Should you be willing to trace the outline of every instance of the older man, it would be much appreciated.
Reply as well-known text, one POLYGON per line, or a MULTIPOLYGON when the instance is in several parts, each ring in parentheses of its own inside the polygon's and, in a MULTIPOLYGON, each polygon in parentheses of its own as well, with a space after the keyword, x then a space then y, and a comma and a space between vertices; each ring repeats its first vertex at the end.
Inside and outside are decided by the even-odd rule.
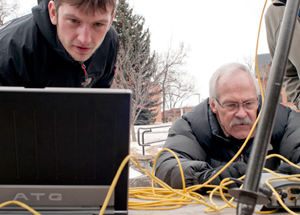
MULTIPOLYGON (((253 126, 261 107, 259 100, 259 87, 253 73, 250 72, 248 68, 241 64, 235 63, 231 63, 221 67, 212 75, 209 88, 210 98, 200 104, 177 120, 169 131, 169 135, 164 147, 170 149, 176 153, 180 160, 183 170, 185 178, 185 182, 187 186, 201 184, 208 180, 233 158, 244 142, 253 126)), ((294 163, 298 163, 300 155, 300 115, 289 108, 279 105, 276 116, 275 123, 270 143, 268 149, 268 154, 278 153, 286 157, 294 163)), ((163 151, 157 161, 156 172, 156 176, 167 183, 174 188, 182 188, 182 183, 180 175, 180 170, 176 160, 170 152, 163 151)), ((255 129, 247 145, 237 159, 216 178, 212 182, 212 184, 219 184, 222 179, 229 177, 237 178, 245 174, 255 132, 255 129)), ((266 160, 266 167, 272 169, 277 169, 280 163, 279 159, 266 160)))

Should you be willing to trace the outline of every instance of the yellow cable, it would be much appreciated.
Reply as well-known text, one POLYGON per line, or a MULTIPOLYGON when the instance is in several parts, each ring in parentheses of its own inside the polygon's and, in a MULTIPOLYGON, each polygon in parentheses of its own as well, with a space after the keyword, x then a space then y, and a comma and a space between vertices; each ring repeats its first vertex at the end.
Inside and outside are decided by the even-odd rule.
MULTIPOLYGON (((213 206, 209 205, 209 208, 205 210, 205 212, 209 212, 220 211, 226 208, 232 207, 236 208, 236 206, 232 205, 233 197, 229 202, 224 196, 223 189, 230 183, 234 183, 232 182, 228 182, 229 178, 222 180, 221 184, 212 191, 210 197, 210 201, 212 205, 213 206), (212 198, 214 192, 219 189, 220 190, 220 194, 223 199, 227 204, 227 205, 220 207, 213 203, 212 198)), ((156 208, 159 207, 163 207, 168 209, 174 209, 180 207, 181 205, 192 204, 196 204, 187 200, 189 202, 179 202, 182 200, 177 197, 176 201, 172 200, 169 201, 165 200, 160 200, 158 205, 156 202, 154 202, 146 203, 147 207, 143 207, 145 206, 145 202, 136 202, 131 209, 146 210, 162 210, 162 208, 156 208), (166 207, 166 205, 164 204, 168 204, 175 205, 176 203, 176 207, 166 207)), ((141 192, 145 189, 148 189, 148 192, 152 195, 154 191, 156 194, 154 195, 155 199, 155 200, 159 200, 159 196, 163 198, 163 194, 167 192, 162 188, 155 188, 155 190, 152 186, 152 188, 140 188, 142 189, 136 188, 129 188, 134 192, 141 192), (160 193, 156 193, 157 191, 160 193)), ((274 209, 276 210, 268 211, 255 211, 255 213, 266 214, 268 214, 273 213, 279 209, 274 209)), ((287 159, 279 155, 274 154, 272 155, 267 156, 267 160, 268 159, 275 156, 279 157, 285 160, 290 163, 287 159)), ((172 196, 172 191, 170 190, 171 191, 166 194, 172 196)), ((285 177, 285 178, 296 177, 294 176, 290 176, 289 177, 285 177)), ((295 165, 291 163, 291 165, 293 165, 299 168, 299 167, 295 165)), ((241 181, 244 177, 244 176, 240 178, 241 181)), ((199 203, 203 204, 204 203, 200 201, 199 203)), ((279 177, 275 178, 279 180, 279 177)), ((155 178, 153 179, 157 180, 159 179, 155 178)), ((136 195, 137 197, 138 199, 138 195, 136 195)), ((143 170, 146 171, 147 173, 147 170, 143 170)))
MULTIPOLYGON (((211 192, 210 197, 210 201, 215 207, 215 209, 205 209, 205 212, 213 212, 222 210, 229 207, 233 207, 235 208, 237 207, 231 204, 232 200, 233 202, 233 197, 229 202, 226 198, 223 192, 223 186, 227 186, 228 184, 229 179, 227 178, 223 180, 222 181, 219 187, 217 187, 211 192), (212 197, 217 190, 220 190, 220 194, 222 198, 227 204, 227 205, 220 207, 213 203, 212 197)), ((272 191, 283 208, 287 211, 292 214, 297 214, 292 211, 284 204, 279 195, 276 191, 270 184, 269 182, 270 180, 287 179, 291 181, 296 181, 300 182, 300 178, 294 178, 296 177, 300 177, 300 174, 296 175, 282 176, 268 169, 264 168, 264 170, 273 174, 277 177, 271 178, 266 180, 266 184, 272 191)), ((268 159, 272 157, 278 157, 284 160, 291 165, 299 169, 300 169, 300 167, 293 163, 289 161, 289 160, 282 156, 277 154, 271 154, 266 157, 266 159, 268 159)), ((276 212, 279 208, 269 211, 254 211, 254 213, 264 214, 268 214, 276 212)), ((246 176, 244 176, 240 178, 240 180, 244 178, 246 176)))
POLYGON ((19 201, 8 201, 6 202, 5 202, 1 204, 0 203, 0 208, 4 207, 10 204, 15 204, 20 206, 31 212, 36 215, 42 215, 27 205, 19 201))
MULTIPOLYGON (((205 209, 205 212, 218 212, 227 207, 227 205, 222 207, 220 207, 216 204, 213 202, 212 198, 214 194, 217 190, 220 190, 220 194, 223 200, 226 199, 226 202, 227 200, 223 192, 223 188, 225 185, 223 184, 231 179, 227 178, 226 178, 222 180, 219 187, 217 187, 214 189, 213 190, 210 194, 209 199, 210 197, 210 202, 215 206, 216 210, 213 210, 209 208, 205 209)), ((232 197, 230 202, 227 202, 230 206, 235 207, 230 203, 235 199, 233 198, 232 197)))
MULTIPOLYGON (((193 191, 200 189, 205 186, 206 186, 234 161, 239 155, 245 147, 256 126, 261 114, 261 112, 260 112, 248 136, 243 145, 233 158, 213 177, 205 183, 201 185, 197 185, 190 187, 186 189, 184 184, 183 185, 184 192, 186 192, 186 190, 193 191)), ((264 96, 260 79, 259 72, 258 74, 257 55, 258 47, 260 31, 262 22, 263 16, 267 2, 267 0, 266 0, 264 6, 261 17, 260 21, 258 34, 256 46, 255 65, 261 93, 262 99, 262 106, 264 101, 264 96)), ((224 198, 223 189, 223 183, 226 181, 222 181, 221 185, 221 190, 220 188, 220 187, 215 188, 215 190, 216 190, 220 189, 221 197, 222 195, 223 200, 227 198, 224 198)), ((181 167, 182 166, 179 166, 181 172, 181 176, 183 179, 183 173, 181 167)), ((156 159, 153 167, 153 172, 155 168, 155 167, 156 159)), ((210 210, 220 210, 217 208, 213 208, 210 210)), ((261 213, 271 213, 269 212, 258 212, 261 213)), ((231 206, 233 206, 228 201, 230 207, 231 206)), ((179 162, 178 160, 175 155, 175 157, 177 160, 177 162, 179 162)), ((153 185, 153 180, 152 182, 152 187, 153 185)), ((184 183, 184 180, 182 180, 183 182, 184 183)), ((214 192, 215 191, 211 192, 214 193, 214 192)))
POLYGON ((231 160, 217 173, 211 178, 203 184, 197 185, 192 186, 187 188, 187 190, 193 191, 201 189, 202 187, 207 185, 213 180, 222 172, 237 158, 246 146, 257 124, 261 114, 261 110, 256 120, 253 125, 251 130, 244 143, 239 150, 231 160))
MULTIPOLYGON (((140 170, 145 173, 158 183, 158 184, 163 187, 159 189, 161 195, 159 196, 155 193, 158 189, 153 187, 153 181, 152 184, 151 194, 154 194, 155 197, 165 198, 164 194, 165 195, 169 195, 176 196, 169 202, 174 202, 178 203, 178 197, 181 196, 187 198, 185 199, 180 198, 181 202, 183 200, 185 201, 180 203, 183 204, 195 204, 200 203, 206 205, 207 207, 211 207, 213 206, 207 204, 205 199, 202 195, 190 191, 186 191, 184 188, 181 193, 180 191, 182 190, 177 190, 173 189, 163 182, 157 178, 147 170, 144 170, 139 167, 140 170), (166 191, 162 189, 164 188, 168 189, 168 190, 167 194, 166 191), (192 197, 194 196, 198 196, 198 198, 192 197), (204 201, 200 201, 200 199, 204 199, 204 201), (193 200, 195 202, 190 202, 193 200)), ((177 161, 183 178, 183 182, 185 181, 184 178, 183 173, 180 162, 177 156, 174 152, 169 149, 164 149, 156 156, 158 157, 161 152, 164 151, 168 151, 173 154, 177 161)), ((144 190, 143 189, 139 190, 140 189, 136 188, 133 190, 136 192, 144 192, 144 190)), ((148 209, 155 210, 161 210, 165 208, 157 208, 153 207, 148 209)), ((129 201, 129 207, 131 210, 131 207, 132 201, 129 201)), ((139 202, 138 203, 140 205, 144 205, 139 202)), ((144 209, 143 206, 142 208, 138 208, 140 209, 144 209)), ((153 170, 154 172, 155 164, 154 166, 153 170)), ((137 194, 134 195, 137 196, 137 194)), ((152 201, 151 204, 153 204, 152 201)))
POLYGON ((103 215, 108 204, 109 200, 116 185, 120 175, 123 169, 131 157, 134 157, 130 155, 128 155, 123 161, 119 167, 119 168, 115 176, 108 192, 104 202, 101 208, 99 215, 103 215))
MULTIPOLYGON (((265 183, 271 189, 273 193, 276 197, 277 200, 284 209, 291 214, 295 215, 296 213, 291 210, 285 205, 281 199, 281 198, 277 192, 271 185, 269 182, 269 181, 274 180, 283 179, 287 179, 287 180, 300 182, 300 179, 294 177, 300 177, 300 174, 294 175, 282 176, 270 170, 266 169, 264 169, 271 173, 277 177, 267 179, 265 183)), ((296 168, 300 169, 300 167, 293 163, 289 161, 289 160, 282 156, 277 154, 271 154, 266 157, 266 159, 268 159, 272 157, 278 157, 283 160, 285 161, 296 168)))
MULTIPOLYGON (((129 200, 129 209, 146 210, 154 210, 173 209, 189 204, 202 204, 208 207, 205 211, 209 212, 218 211, 230 207, 237 207, 231 204, 233 198, 229 201, 227 200, 223 191, 229 183, 233 183, 226 179, 222 180, 219 186, 213 186, 208 184, 230 165, 240 154, 248 142, 256 126, 262 112, 260 112, 250 132, 243 145, 233 158, 213 177, 205 183, 201 185, 197 185, 186 188, 184 176, 180 162, 176 154, 170 150, 164 148, 156 157, 153 168, 154 173, 157 158, 162 151, 168 151, 173 154, 177 161, 180 170, 183 186, 183 190, 173 189, 169 186, 157 178, 147 170, 142 169, 137 159, 130 155, 125 158, 119 168, 108 192, 107 196, 101 209, 99 215, 103 214, 121 173, 127 162, 130 160, 144 173, 152 179, 152 188, 129 188, 129 198, 137 198, 149 201, 147 202, 138 202, 129 200), (207 200, 201 195, 192 191, 194 191, 203 188, 203 187, 214 188, 210 195, 210 201, 212 205, 206 203, 207 200), (213 195, 219 190, 222 199, 228 204, 219 208, 212 200, 213 195), (154 188, 154 181, 162 187, 163 188, 154 188)), ((262 106, 264 101, 264 97, 261 83, 258 71, 257 58, 258 45, 262 19, 267 2, 266 0, 261 17, 260 21, 256 47, 255 66, 262 98, 262 106)), ((40 215, 40 214, 25 204, 17 201, 9 201, 0 205, 0 208, 13 203, 21 206, 32 212, 33 214, 40 215)), ((271 213, 276 211, 277 209, 273 211, 261 212, 255 212, 258 213, 271 213)), ((284 160, 294 166, 296 166, 283 157, 282 159, 284 160)), ((282 205, 287 211, 291 211, 283 204, 282 205)), ((267 159, 273 156, 278 156, 276 155, 268 155, 267 159)), ((273 172, 275 176, 277 175, 277 180, 280 175, 273 172)), ((271 185, 268 183, 269 179, 266 183, 272 189, 271 185)), ((276 196, 280 202, 280 199, 278 193, 276 196)), ((285 177, 291 180, 296 180, 289 177, 285 177)), ((276 194, 274 187, 272 191, 276 194)))
POLYGON ((262 22, 265 9, 266 8, 267 0, 265 0, 265 2, 262 12, 259 24, 259 27, 258 32, 256 45, 255 60, 255 67, 258 80, 260 88, 261 95, 262 99, 262 104, 264 101, 264 95, 261 82, 258 70, 257 57, 258 53, 258 49, 260 34, 261 26, 262 22))
POLYGON ((283 177, 276 177, 267 179, 265 183, 266 183, 267 186, 271 189, 275 196, 276 196, 277 200, 284 209, 291 214, 296 215, 296 213, 289 209, 283 202, 281 198, 274 188, 270 185, 269 181, 273 180, 284 179, 288 179, 292 177, 300 177, 300 174, 296 175, 291 175, 283 177))
MULTIPOLYGON (((238 157, 245 147, 249 140, 257 124, 261 114, 261 110, 250 132, 243 145, 233 158, 216 174, 210 179, 201 185, 197 185, 186 188, 185 183, 184 177, 182 169, 180 162, 175 153, 174 154, 171 150, 165 149, 159 152, 155 159, 153 167, 153 173, 154 171, 157 158, 161 152, 166 150, 172 153, 177 160, 181 175, 183 186, 183 194, 178 191, 174 190, 170 187, 158 179, 154 176, 148 171, 142 170, 139 165, 139 169, 152 178, 152 189, 147 192, 142 189, 130 189, 130 197, 137 197, 145 199, 152 199, 144 196, 150 194, 156 199, 154 200, 158 200, 161 198, 165 197, 169 198, 177 195, 181 195, 198 190, 206 186, 212 187, 208 184, 215 178, 225 169, 238 157), (154 188, 154 180, 161 186, 169 190, 167 193, 161 189, 154 188), (160 194, 156 194, 159 190, 160 194), (141 192, 138 195, 137 192, 141 192)), ((256 59, 255 57, 256 70, 259 83, 262 97, 262 104, 264 100, 264 97, 261 82, 259 76, 257 64, 257 54, 259 37, 262 19, 263 15, 266 5, 267 1, 265 3, 260 21, 258 36, 256 50, 256 59)), ((129 208, 137 208, 134 206, 138 205, 138 210, 140 206, 145 204, 145 203, 129 201, 129 208)), ((161 201, 157 203, 151 202, 147 204, 155 207, 162 206, 161 201)), ((221 196, 224 198, 223 191, 224 187, 218 187, 214 190, 220 189, 221 196)), ((209 206, 212 210, 220 210, 215 207, 209 206)), ((171 201, 173 205, 174 202, 178 203, 176 198, 176 201, 171 201)), ((223 186, 224 181, 220 184, 223 186)), ((154 209, 152 206, 150 209, 154 209)), ((134 164, 138 164, 138 161, 137 162, 134 164)), ((193 199, 198 202, 198 200, 193 199)), ((164 203, 167 201, 163 201, 164 203)), ((190 198, 191 196, 187 197, 190 198)), ((233 182, 228 182, 231 183, 233 182)), ((203 198, 205 197, 200 197, 203 198)))
MULTIPOLYGON (((139 168, 143 172, 148 175, 159 184, 164 188, 145 187, 147 188, 129 188, 129 197, 134 198, 139 198, 149 200, 155 200, 151 202, 139 202, 129 201, 129 209, 144 210, 167 210, 179 208, 183 205, 194 204, 202 204, 208 207, 205 211, 206 212, 220 211, 226 208, 233 207, 235 208, 237 206, 232 205, 233 197, 229 202, 225 197, 222 189, 226 189, 225 185, 226 186, 231 183, 228 178, 223 180, 220 185, 213 190, 210 195, 210 201, 212 205, 206 204, 206 199, 199 194, 188 191, 178 190, 173 189, 157 178, 147 170, 142 169, 137 159, 133 156, 130 155, 125 158, 120 166, 114 179, 112 183, 109 191, 99 214, 103 214, 107 206, 107 204, 116 185, 118 179, 124 167, 129 160, 129 159, 133 159, 137 162, 134 162, 139 168), (218 190, 220 190, 220 194, 222 198, 227 204, 227 205, 220 207, 213 203, 212 196, 218 190), (167 196, 167 199, 163 197, 167 196), (204 201, 200 201, 201 198, 204 201), (168 205, 172 205, 169 208, 168 205), (170 199, 168 198, 173 197, 170 199)), ((40 215, 40 214, 23 203, 16 201, 11 201, 0 204, 0 208, 12 203, 17 204, 25 208, 33 213, 33 214, 40 215)), ((295 175, 282 177, 275 173, 270 170, 264 169, 280 177, 272 178, 265 182, 269 186, 271 185, 267 182, 270 180, 280 179, 282 178, 284 179, 295 180, 290 178, 293 177, 300 176, 300 175, 295 175)), ((300 167, 292 163, 281 155, 273 154, 266 157, 268 159, 275 156, 280 158, 284 160, 294 166, 300 169, 300 167)), ((289 210, 281 201, 282 207, 293 214, 296 214, 289 210)), ((276 212, 274 211, 254 212, 264 214, 276 212)), ((276 196, 280 202, 280 198, 278 194, 276 196)), ((270 187, 275 194, 276 194, 276 191, 270 187)), ((176 156, 175 152, 174 154, 175 158, 176 156)), ((300 179, 296 180, 300 182, 300 179)), ((240 178, 241 180, 244 176, 240 178)), ((165 150, 169 151, 168 149, 165 150)))

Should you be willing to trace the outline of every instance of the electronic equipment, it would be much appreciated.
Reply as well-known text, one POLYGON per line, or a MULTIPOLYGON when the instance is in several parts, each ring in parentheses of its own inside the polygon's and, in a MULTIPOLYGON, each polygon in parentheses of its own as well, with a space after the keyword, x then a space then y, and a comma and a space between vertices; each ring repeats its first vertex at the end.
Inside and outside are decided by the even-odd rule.
MULTIPOLYGON (((42 214, 83 214, 87 215, 98 214, 117 171, 122 161, 129 153, 130 115, 131 91, 127 90, 72 88, 56 88, 34 89, 15 87, 0 87, 0 155, 1 159, 0 166, 0 203, 12 200, 18 200, 30 206, 42 214)), ((127 164, 119 179, 107 208, 104 214, 128 214, 128 166, 127 164)), ((11 204, 0 209, 0 214, 33 214, 19 206, 11 204)))
MULTIPOLYGON (((298 181, 291 181, 286 179, 282 179, 278 179, 269 181, 270 185, 274 188, 279 195, 280 195, 281 199, 288 208, 300 208, 300 182, 298 181)), ((275 195, 273 194, 272 196, 268 197, 270 202, 269 203, 264 205, 264 207, 271 209, 278 208, 282 208, 275 195)), ((262 186, 263 188, 270 189, 265 183, 266 179, 271 178, 275 178, 277 177, 270 173, 263 173, 261 178, 262 186)), ((280 174, 282 176, 286 176, 288 175, 280 174)))

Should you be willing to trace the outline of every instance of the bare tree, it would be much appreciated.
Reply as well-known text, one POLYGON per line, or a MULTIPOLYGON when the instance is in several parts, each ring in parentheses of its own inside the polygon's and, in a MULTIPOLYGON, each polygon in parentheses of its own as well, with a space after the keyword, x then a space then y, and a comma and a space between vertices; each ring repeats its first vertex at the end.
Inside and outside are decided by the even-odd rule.
MULTIPOLYGON (((169 47, 167 51, 163 54, 157 56, 156 60, 158 69, 157 68, 159 75, 160 73, 160 81, 162 92, 162 100, 163 112, 164 113, 165 113, 166 107, 166 98, 167 92, 170 92, 170 85, 171 87, 174 82, 177 82, 176 77, 179 73, 180 69, 185 63, 189 49, 187 46, 186 48, 184 43, 180 43, 180 44, 177 50, 173 50, 171 44, 169 47)), ((163 114, 163 118, 163 122, 166 122, 165 115, 165 114, 163 114)))
POLYGON ((250 71, 254 72, 255 70, 255 61, 254 57, 250 56, 243 56, 243 60, 244 64, 246 64, 250 70, 250 71))
POLYGON ((0 26, 2 26, 6 20, 7 19, 12 15, 16 14, 16 10, 17 11, 19 7, 18 2, 14 1, 4 0, 0 0, 0 26))
POLYGON ((169 84, 168 89, 167 87, 165 91, 166 93, 166 105, 170 112, 169 116, 170 116, 172 120, 172 124, 175 120, 175 113, 177 109, 182 107, 184 102, 189 99, 192 95, 194 95, 196 90, 195 85, 194 79, 193 77, 188 75, 187 72, 176 72, 175 76, 176 77, 172 78, 172 83, 169 84))
POLYGON ((265 94, 267 86, 268 80, 270 74, 271 64, 265 63, 261 63, 258 67, 258 76, 256 72, 255 73, 257 79, 259 74, 259 78, 262 86, 263 93, 265 94))
POLYGON ((259 74, 259 76, 262 86, 263 91, 265 94, 267 84, 268 82, 269 75, 270 73, 270 69, 271 65, 268 63, 260 63, 258 66, 258 76, 257 74, 255 65, 255 61, 254 57, 250 56, 244 56, 244 63, 249 67, 250 71, 254 72, 254 73, 257 79, 259 74))
POLYGON ((133 49, 133 44, 129 41, 126 48, 121 48, 118 55, 117 59, 115 77, 114 82, 111 88, 126 89, 131 89, 132 91, 131 123, 132 137, 132 141, 136 141, 136 136, 134 128, 134 124, 141 111, 148 105, 152 102, 158 102, 154 100, 157 98, 154 95, 160 92, 159 81, 159 74, 155 72, 156 66, 148 61, 149 55, 143 52, 135 52, 135 55, 130 54, 133 49))

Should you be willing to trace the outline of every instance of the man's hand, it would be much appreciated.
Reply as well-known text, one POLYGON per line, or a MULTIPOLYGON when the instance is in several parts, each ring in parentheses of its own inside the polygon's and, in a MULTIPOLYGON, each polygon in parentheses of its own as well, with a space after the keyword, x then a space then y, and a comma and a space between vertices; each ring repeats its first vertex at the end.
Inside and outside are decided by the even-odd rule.
MULTIPOLYGON (((247 168, 247 164, 243 162, 239 161, 238 162, 234 162, 230 165, 214 179, 211 183, 211 184, 215 185, 219 185, 223 179, 228 178, 236 178, 236 179, 244 175, 245 175, 247 168)), ((210 178, 211 178, 223 168, 223 166, 215 169, 215 170, 210 178)), ((237 187, 236 183, 232 185, 235 187, 237 187)))
MULTIPOLYGON (((289 174, 289 175, 300 174, 300 169, 297 168, 285 162, 284 162, 279 166, 278 170, 280 173, 289 174)), ((299 167, 300 163, 297 164, 299 167)))

